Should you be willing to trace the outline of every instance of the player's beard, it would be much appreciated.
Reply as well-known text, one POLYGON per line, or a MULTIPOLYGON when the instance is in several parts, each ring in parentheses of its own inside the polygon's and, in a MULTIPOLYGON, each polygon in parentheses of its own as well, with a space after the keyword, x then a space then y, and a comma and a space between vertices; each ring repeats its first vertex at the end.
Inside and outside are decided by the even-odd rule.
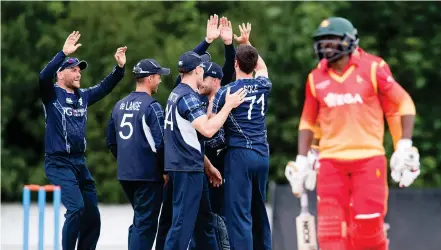
POLYGON ((325 58, 329 58, 333 57, 336 53, 336 49, 332 48, 325 48, 324 51, 325 58))
POLYGON ((152 90, 152 94, 156 94, 158 92, 159 84, 159 82, 152 90))
POLYGON ((68 88, 75 89, 81 88, 80 87, 80 78, 74 78, 67 84, 66 84, 68 88))

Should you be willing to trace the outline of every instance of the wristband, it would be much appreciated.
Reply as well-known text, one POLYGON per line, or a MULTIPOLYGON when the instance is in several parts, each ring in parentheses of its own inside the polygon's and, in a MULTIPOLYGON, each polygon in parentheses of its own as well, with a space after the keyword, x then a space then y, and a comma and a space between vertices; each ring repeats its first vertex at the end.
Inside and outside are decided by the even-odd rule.
POLYGON ((400 139, 397 143, 397 147, 396 145, 397 150, 404 150, 404 149, 412 147, 412 140, 410 139, 400 139))

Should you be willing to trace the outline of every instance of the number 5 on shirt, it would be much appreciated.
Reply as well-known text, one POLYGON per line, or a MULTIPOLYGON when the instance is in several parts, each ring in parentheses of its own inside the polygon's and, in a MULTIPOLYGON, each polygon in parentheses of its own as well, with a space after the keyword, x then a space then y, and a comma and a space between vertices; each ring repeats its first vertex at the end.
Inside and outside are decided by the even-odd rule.
POLYGON ((129 127, 129 131, 128 135, 124 135, 121 130, 120 132, 119 130, 119 135, 122 139, 126 140, 128 139, 132 136, 133 132, 133 127, 131 122, 130 121, 126 121, 127 118, 133 118, 133 114, 129 114, 125 113, 123 116, 122 120, 120 124, 121 129, 122 128, 127 126, 129 127))
MULTIPOLYGON (((256 96, 250 96, 243 99, 246 101, 251 101, 248 112, 248 120, 251 120, 251 116, 253 108, 254 102, 255 104, 256 96)), ((264 116, 264 110, 265 104, 264 99, 264 95, 263 93, 257 101, 257 104, 261 103, 261 115, 264 116)))

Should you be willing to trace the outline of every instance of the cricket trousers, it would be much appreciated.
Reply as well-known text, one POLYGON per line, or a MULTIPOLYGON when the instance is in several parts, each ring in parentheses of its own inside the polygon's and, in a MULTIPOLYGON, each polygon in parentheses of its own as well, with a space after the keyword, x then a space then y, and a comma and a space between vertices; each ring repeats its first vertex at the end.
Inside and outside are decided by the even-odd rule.
MULTIPOLYGON (((225 218, 224 203, 224 185, 222 185, 218 187, 209 187, 210 199, 210 201, 213 213, 217 214, 223 218, 224 220, 225 218)), ((206 153, 206 154, 213 165, 214 166, 218 169, 222 176, 223 178, 224 176, 224 168, 225 170, 224 163, 226 153, 227 149, 223 149, 218 155, 211 157, 206 153)))
POLYGON ((377 156, 368 158, 356 160, 348 160, 320 159, 320 167, 318 171, 317 180, 318 237, 320 249, 327 250, 383 250, 387 249, 386 237, 383 229, 384 217, 386 215, 388 190, 387 183, 387 173, 386 166, 387 164, 385 156, 377 156))
POLYGON ((162 182, 134 181, 119 180, 125 194, 129 200, 134 211, 133 223, 129 226, 128 243, 128 250, 137 250, 152 249, 157 231, 158 219, 160 212, 162 200, 162 192, 163 186, 162 182))
POLYGON ((61 187, 61 200, 66 209, 65 220, 62 231, 62 250, 74 250, 78 239, 77 249, 81 250, 85 249, 90 250, 95 250, 100 234, 100 229, 101 225, 97 194, 94 181, 86 165, 86 160, 84 155, 45 155, 45 173, 51 184, 56 185, 61 187))
POLYGON ((179 172, 169 171, 169 181, 172 186, 172 222, 166 238, 164 250, 187 250, 192 235, 199 248, 207 250, 219 250, 214 228, 215 227, 212 215, 209 198, 208 184, 204 172, 179 172))
POLYGON ((155 247, 156 250, 164 250, 165 246, 165 242, 167 237, 168 232, 170 229, 172 224, 173 210, 173 185, 170 180, 163 186, 163 198, 161 212, 160 214, 158 230, 156 238, 155 247))
MULTIPOLYGON (((220 250, 230 250, 229 241, 226 227, 225 223, 224 208, 224 185, 217 187, 208 186, 210 201, 215 228, 215 231, 220 250)), ((224 149, 217 153, 218 150, 208 150, 206 149, 205 153, 208 158, 213 165, 218 169, 222 177, 224 176, 224 162, 226 150, 224 149)), ((196 239, 193 237, 189 246, 189 250, 204 250, 196 243, 196 239)))
POLYGON ((271 250, 271 231, 265 204, 266 198, 266 189, 269 167, 269 157, 264 156, 253 150, 241 148, 229 148, 226 154, 225 163, 225 195, 224 200, 226 223, 231 250, 271 250))

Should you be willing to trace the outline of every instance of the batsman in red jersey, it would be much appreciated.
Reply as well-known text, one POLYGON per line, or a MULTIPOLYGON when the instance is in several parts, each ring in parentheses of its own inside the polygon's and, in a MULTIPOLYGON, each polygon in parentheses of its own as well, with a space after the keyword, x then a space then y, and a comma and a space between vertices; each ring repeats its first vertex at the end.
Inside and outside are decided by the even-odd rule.
POLYGON ((286 172, 294 193, 301 193, 305 184, 307 189, 314 189, 315 172, 306 157, 311 145, 316 124, 320 127, 321 136, 319 146, 319 168, 317 172, 318 218, 318 239, 321 250, 387 250, 386 238, 383 229, 383 223, 387 208, 387 162, 383 145, 385 113, 395 118, 393 130, 397 130, 396 125, 400 124, 399 133, 393 132, 395 136, 400 136, 391 159, 392 178, 403 187, 410 185, 419 175, 419 155, 411 140, 414 125, 415 107, 409 95, 394 79, 389 69, 382 59, 358 49, 358 41, 357 31, 349 21, 343 18, 334 17, 323 20, 314 36, 316 54, 321 60, 318 66, 309 74, 306 86, 306 98, 299 128, 298 151, 295 164, 288 165, 286 172))

